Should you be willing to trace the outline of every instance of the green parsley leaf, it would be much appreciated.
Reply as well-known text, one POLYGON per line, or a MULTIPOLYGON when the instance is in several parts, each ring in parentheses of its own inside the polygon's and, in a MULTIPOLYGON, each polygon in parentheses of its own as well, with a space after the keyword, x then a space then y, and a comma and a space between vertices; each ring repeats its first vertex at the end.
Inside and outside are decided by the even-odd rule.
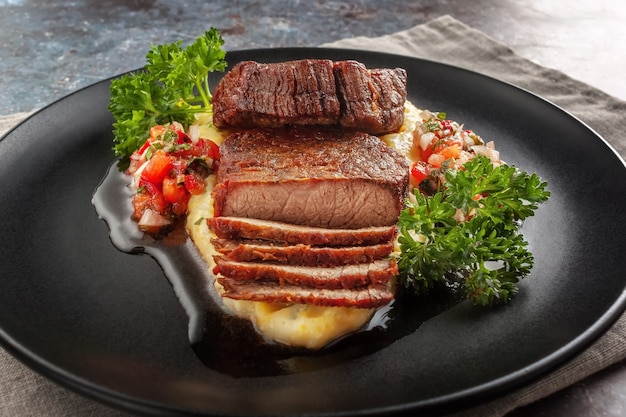
POLYGON ((489 305, 508 302, 517 291, 517 282, 529 274, 533 264, 533 258, 519 229, 523 220, 533 215, 539 204, 549 198, 550 192, 545 190, 546 184, 535 174, 528 174, 508 165, 494 166, 487 157, 478 156, 465 164, 463 169, 446 170, 444 187, 428 198, 415 189, 415 202, 408 201, 406 207, 401 213, 398 220, 400 253, 398 259, 399 281, 402 285, 419 293, 424 293, 439 283, 461 283, 469 300, 478 305, 489 305))
POLYGON ((211 98, 208 76, 210 72, 224 70, 227 64, 225 60, 226 53, 222 48, 224 42, 218 30, 212 28, 184 49, 181 41, 166 45, 152 46, 146 57, 147 63, 142 71, 127 74, 112 81, 110 89, 111 94, 108 108, 115 118, 113 126, 114 140, 114 150, 117 155, 128 156, 140 147, 148 137, 150 127, 175 121, 188 125, 193 119, 194 113, 211 111, 211 98))

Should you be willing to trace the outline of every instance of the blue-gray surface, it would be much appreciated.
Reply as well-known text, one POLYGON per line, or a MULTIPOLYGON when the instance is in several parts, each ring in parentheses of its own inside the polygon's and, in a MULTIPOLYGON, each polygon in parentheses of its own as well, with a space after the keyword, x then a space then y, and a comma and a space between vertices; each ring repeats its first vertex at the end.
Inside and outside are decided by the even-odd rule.
POLYGON ((193 40, 211 26, 219 27, 226 41, 225 47, 230 50, 263 47, 294 46, 311 46, 355 35, 376 36, 407 28, 431 18, 430 6, 408 6, 405 0, 384 1, 385 8, 377 8, 376 4, 339 2, 287 1, 244 2, 230 1, 208 1, 110 0, 54 1, 0 0, 2 25, 0 71, 3 75, 0 84, 3 99, 0 105, 0 114, 31 110, 45 105, 79 88, 128 70, 143 66, 145 53, 151 44, 193 40))
POLYGON ((378 36, 405 29, 443 15, 448 14, 508 45, 518 53, 537 62, 563 71, 619 97, 626 98, 626 79, 621 76, 621 68, 626 67, 626 56, 619 46, 626 44, 626 33, 623 29, 626 7, 615 6, 614 2, 599 3, 594 0, 571 2, 567 0, 424 0, 318 1, 280 0, 253 1, 153 0, 0 0, 0 115, 40 108, 79 88, 143 65, 145 53, 151 44, 193 40, 211 26, 221 29, 229 50, 265 47, 314 46, 351 36, 378 36), (588 65, 591 56, 595 65, 588 65))

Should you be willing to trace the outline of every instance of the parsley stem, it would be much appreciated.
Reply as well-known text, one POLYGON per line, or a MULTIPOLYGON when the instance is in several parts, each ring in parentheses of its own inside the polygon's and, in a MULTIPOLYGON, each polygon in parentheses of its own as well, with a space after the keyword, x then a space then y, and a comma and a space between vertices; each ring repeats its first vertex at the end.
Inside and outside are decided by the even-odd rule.
POLYGON ((200 80, 196 80, 196 87, 198 90, 203 102, 205 110, 207 110, 211 108, 211 100, 207 93, 205 89, 205 85, 200 80))

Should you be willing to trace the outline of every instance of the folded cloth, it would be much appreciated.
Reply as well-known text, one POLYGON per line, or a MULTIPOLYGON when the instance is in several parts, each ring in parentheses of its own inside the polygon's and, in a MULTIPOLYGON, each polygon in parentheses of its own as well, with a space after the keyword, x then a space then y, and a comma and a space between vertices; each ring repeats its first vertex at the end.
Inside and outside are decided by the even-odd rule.
MULTIPOLYGON (((512 50, 447 15, 406 31, 376 38, 357 37, 323 45, 331 47, 375 50, 423 58, 443 62, 476 71, 514 84, 549 100, 578 117, 605 138, 623 157, 626 153, 626 138, 620 134, 619 123, 622 114, 626 114, 626 103, 571 78, 557 71, 539 66, 515 54, 512 50)), ((107 407, 75 394, 50 382, 21 364, 6 352, 0 349, 0 415, 40 416, 83 416, 122 417, 128 414, 107 407)), ((520 389, 510 394, 465 411, 454 414, 454 417, 501 416, 516 408, 544 397, 626 358, 626 316, 622 316, 614 326, 600 339, 580 355, 534 384, 520 389)), ((27 113, 0 117, 0 135, 27 116, 27 113)))
POLYGON ((20 113, 15 113, 10 115, 0 116, 0 136, 2 136, 12 128, 31 114, 30 112, 22 112, 20 113))

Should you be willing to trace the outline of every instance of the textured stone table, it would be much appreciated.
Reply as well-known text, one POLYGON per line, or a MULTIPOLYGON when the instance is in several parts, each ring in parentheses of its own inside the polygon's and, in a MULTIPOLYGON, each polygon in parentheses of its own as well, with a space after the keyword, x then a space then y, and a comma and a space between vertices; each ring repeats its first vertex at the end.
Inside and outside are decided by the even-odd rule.
MULTIPOLYGON (((97 0, 57 1, 0 0, 0 92, 0 115, 34 110, 52 102, 77 89, 111 76, 143 65, 145 52, 150 44, 193 39, 211 25, 221 28, 229 50, 264 47, 313 46, 352 36, 378 36, 409 28, 442 15, 448 14, 505 44, 521 55, 545 66, 554 68, 622 99, 626 99, 626 78, 622 76, 626 63, 626 31, 623 26, 626 16, 626 5, 618 2, 517 0, 496 1, 480 0, 470 2, 461 0, 429 1, 383 0, 353 3, 338 1, 272 1, 259 2, 219 1, 97 0)), ((591 415, 620 416, 626 411, 626 364, 618 364, 559 393, 512 413, 516 417, 548 415, 586 416, 591 415)))
POLYGON ((542 65, 555 68, 621 98, 626 98, 626 79, 620 75, 626 66, 624 19, 626 15, 626 7, 617 2, 516 0, 499 1, 479 0, 418 1, 392 0, 363 2, 321 1, 268 1, 260 2, 218 1, 95 0, 57 1, 0 0, 2 30, 0 34, 0 90, 2 94, 0 115, 39 108, 79 88, 116 74, 142 66, 145 52, 150 44, 194 39, 210 25, 221 28, 228 49, 292 46, 313 46, 352 36, 377 36, 405 29, 439 16, 448 14, 504 43, 521 55, 542 65))

